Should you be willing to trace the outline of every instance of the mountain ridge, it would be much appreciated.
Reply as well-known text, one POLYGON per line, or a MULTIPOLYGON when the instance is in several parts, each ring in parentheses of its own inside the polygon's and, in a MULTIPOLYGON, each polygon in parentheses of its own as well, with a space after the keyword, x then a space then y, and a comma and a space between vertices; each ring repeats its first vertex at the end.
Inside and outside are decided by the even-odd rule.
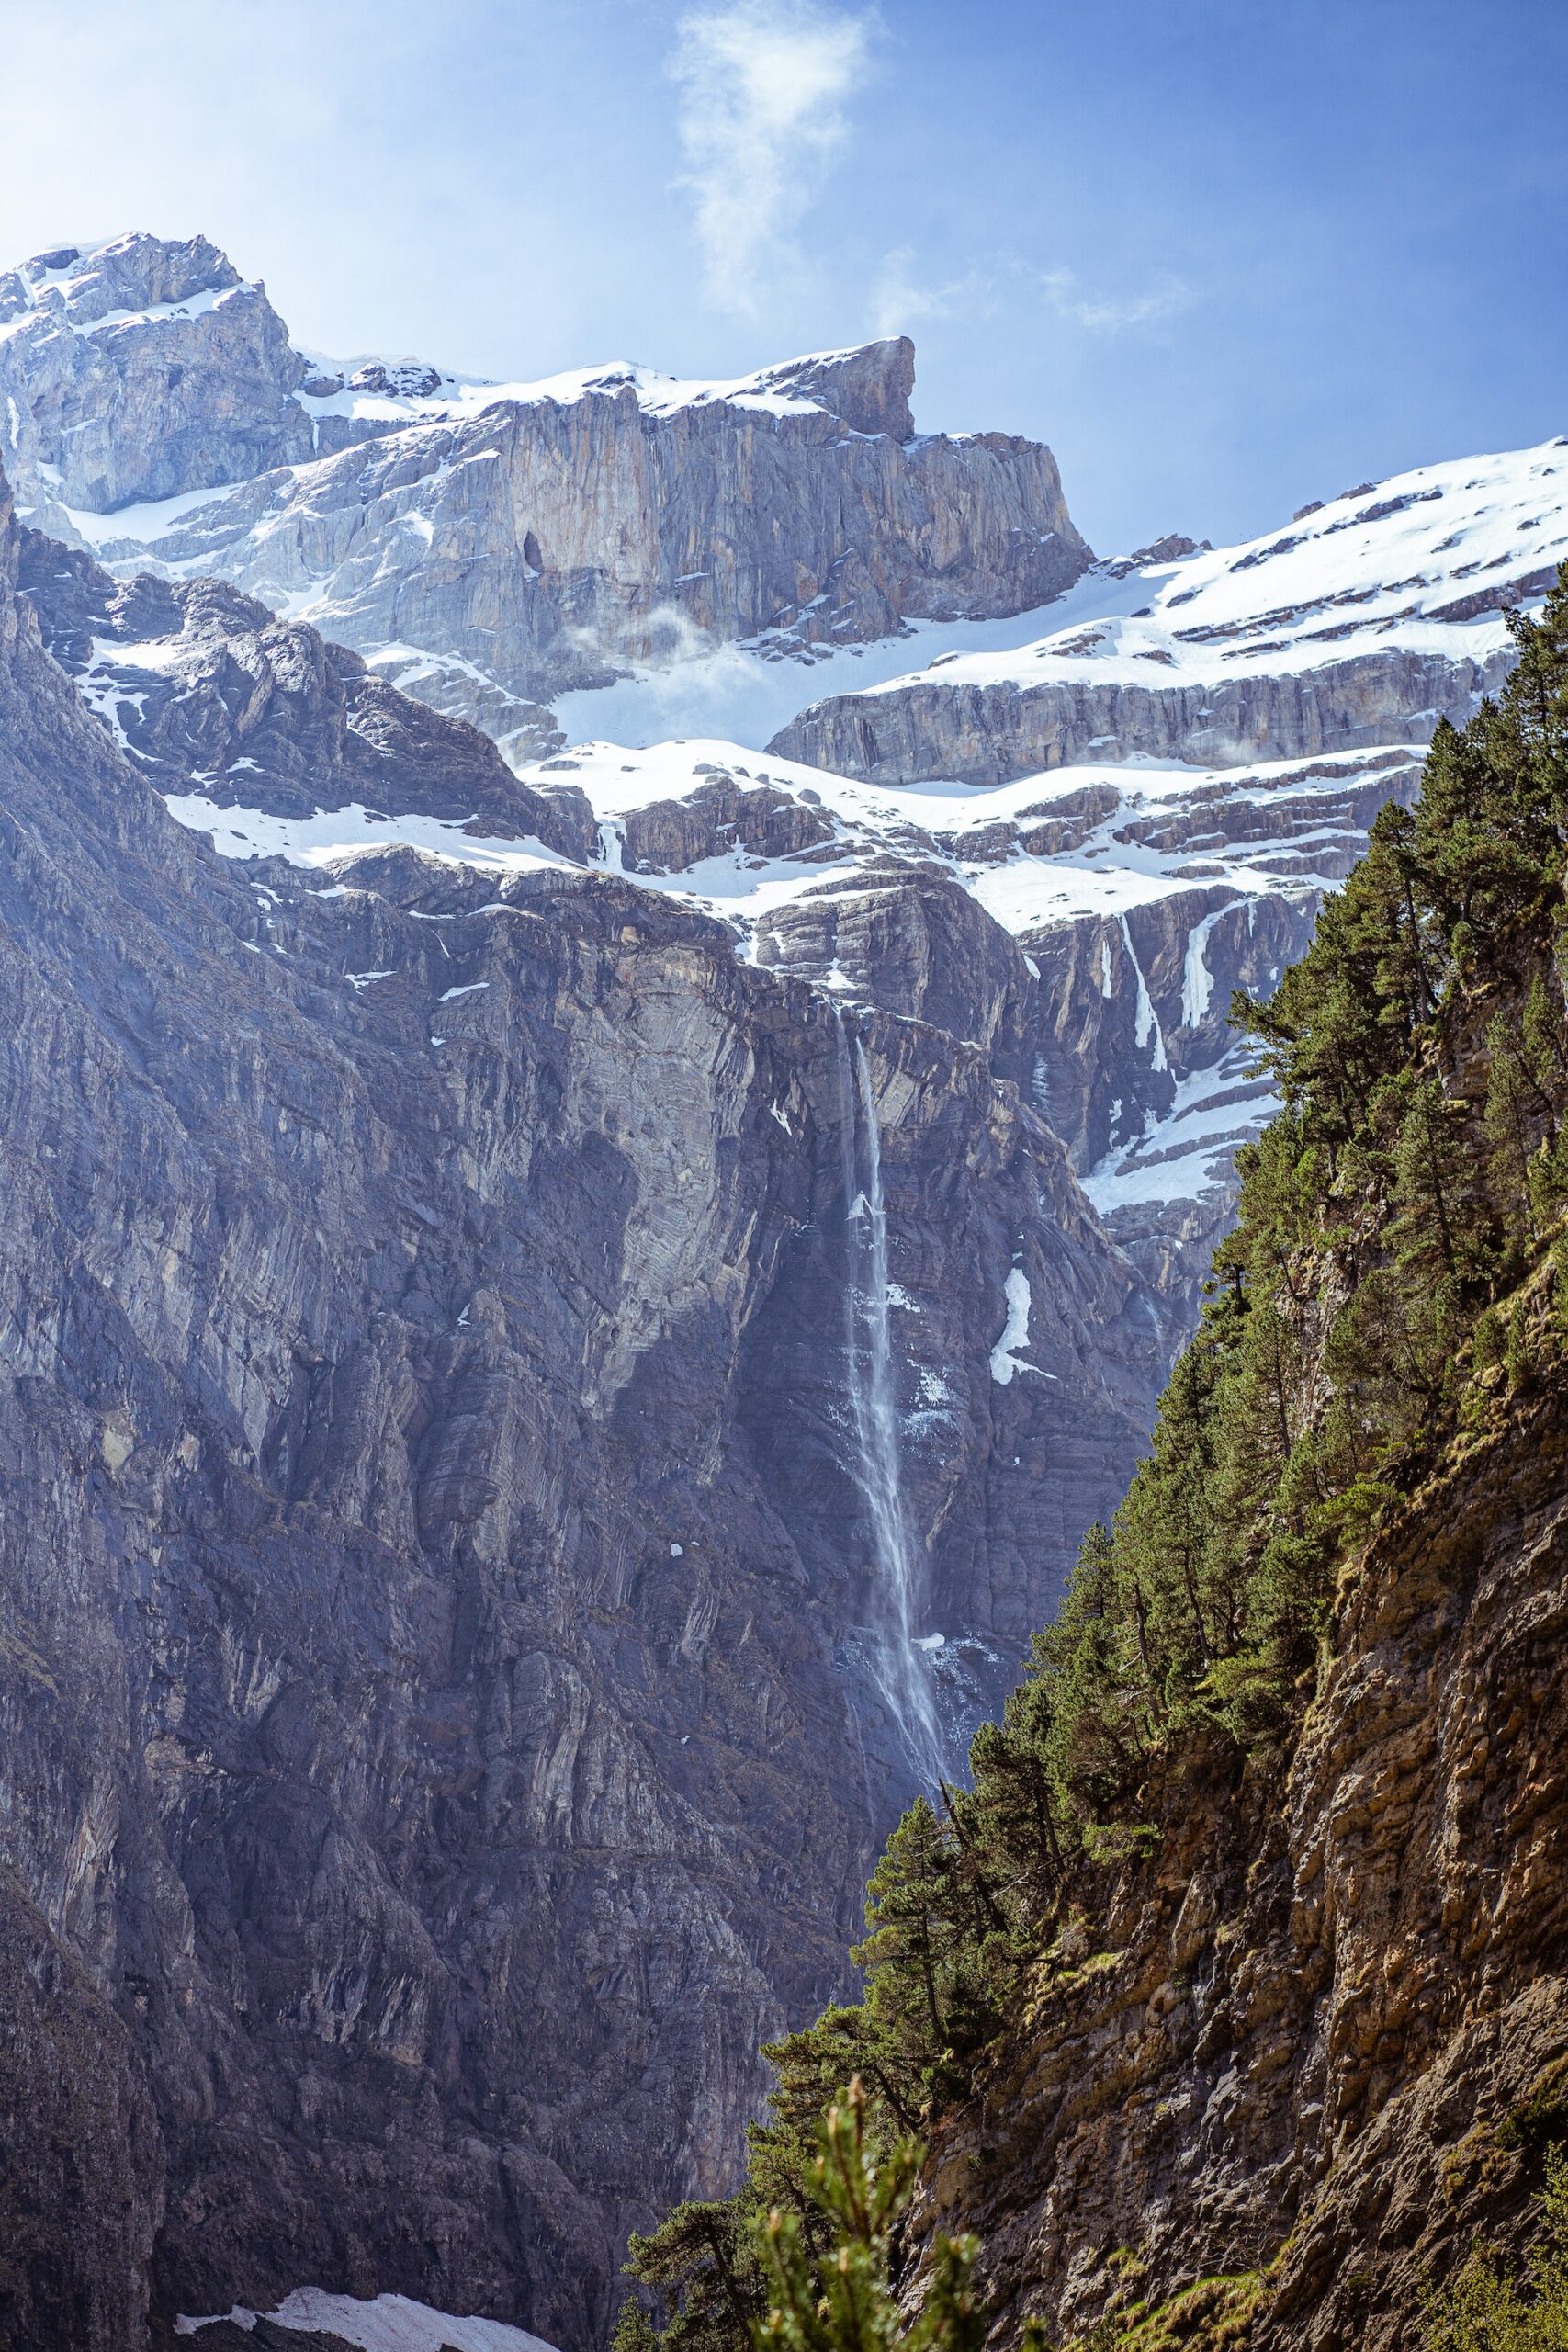
POLYGON ((215 571, 379 659, 439 706, 514 735, 537 725, 535 707, 564 689, 596 685, 639 654, 691 638, 720 642, 769 630, 792 646, 881 638, 915 613, 1010 612, 1041 602, 1080 572, 1089 554, 1068 517, 1051 452, 1013 435, 915 435, 909 406, 914 347, 903 337, 787 361, 724 384, 684 384, 620 366, 511 387, 363 367, 351 382, 296 352, 258 282, 245 283, 215 246, 135 235, 0 281, 0 410, 10 421, 6 453, 39 526, 77 544, 85 533, 145 568, 215 571), (772 518, 781 504, 791 510, 790 545, 781 548, 772 518), (170 406, 193 417, 190 430, 167 430, 170 406), (196 288, 186 305, 154 298, 196 288))

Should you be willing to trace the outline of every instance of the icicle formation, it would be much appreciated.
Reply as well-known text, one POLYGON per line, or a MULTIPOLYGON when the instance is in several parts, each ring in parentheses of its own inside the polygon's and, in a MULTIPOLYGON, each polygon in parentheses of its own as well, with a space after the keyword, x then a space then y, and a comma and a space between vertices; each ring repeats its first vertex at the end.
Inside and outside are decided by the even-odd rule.
POLYGON ((848 1384, 855 1443, 852 1471, 868 1510, 876 1568, 872 1598, 878 1684, 896 1719, 911 1760, 928 1785, 935 1782, 943 1766, 942 1740, 925 1659, 915 1640, 915 1572, 902 1504, 897 1424, 890 1347, 886 1219, 882 1181, 880 1133, 866 1057, 860 1038, 851 1036, 837 1007, 841 1159, 846 1213, 846 1313, 848 1384), (864 1131, 863 1182, 857 1146, 864 1131))

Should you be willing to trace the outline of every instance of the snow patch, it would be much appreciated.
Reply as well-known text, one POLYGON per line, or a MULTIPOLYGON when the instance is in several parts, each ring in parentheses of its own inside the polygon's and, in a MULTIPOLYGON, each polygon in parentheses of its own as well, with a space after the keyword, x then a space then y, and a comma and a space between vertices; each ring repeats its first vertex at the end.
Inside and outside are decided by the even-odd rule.
POLYGON ((1222 908, 1204 915, 1189 934, 1183 968, 1182 1026, 1193 1028, 1205 1017, 1212 1001, 1214 978, 1205 961, 1205 950, 1209 937, 1225 909, 1222 908))
MULTIPOLYGON (((274 2324, 286 2330, 333 2333, 363 2352, 553 2352, 544 2340, 506 2323, 477 2316, 455 2317, 400 2295, 384 2294, 368 2301, 311 2288, 296 2289, 269 2317, 274 2324)), ((254 2331, 260 2313, 237 2305, 230 2312, 197 2318, 180 2316, 175 2320, 175 2334, 188 2337, 225 2317, 246 2333, 254 2331)))
POLYGON ((996 1384, 1009 1386, 1017 1372, 1038 1372, 1038 1368, 1021 1360, 1017 1352, 1029 1345, 1029 1323, 1032 1307, 1032 1293, 1028 1279, 1021 1268, 1014 1267, 1008 1274, 1005 1285, 1007 1314, 1004 1329, 990 1355, 990 1374, 996 1384))
POLYGON ((532 836, 510 841, 474 836, 460 822, 414 815, 393 818, 376 814, 358 803, 301 818, 285 818, 242 807, 223 807, 199 793, 164 795, 164 805, 180 824, 209 835, 220 854, 233 859, 279 856, 299 866, 323 868, 369 849, 404 844, 453 862, 521 872, 552 868, 581 870, 532 836))
POLYGON ((1149 1047, 1152 1038, 1152 1059, 1154 1069, 1163 1071, 1168 1068, 1164 1038, 1144 973, 1134 948, 1126 919, 1124 914, 1121 920, 1122 934, 1136 982, 1134 1023, 1134 1040, 1140 1048, 1149 1047))

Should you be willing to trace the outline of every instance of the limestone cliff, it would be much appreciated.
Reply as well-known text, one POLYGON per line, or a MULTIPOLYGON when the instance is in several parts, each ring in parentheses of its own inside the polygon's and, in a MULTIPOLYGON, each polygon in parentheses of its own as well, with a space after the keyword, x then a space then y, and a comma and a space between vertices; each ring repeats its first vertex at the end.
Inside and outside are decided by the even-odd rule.
POLYGON ((602 684, 637 661, 687 656, 694 647, 764 638, 774 653, 878 639, 918 617, 987 617, 1044 603, 1079 576, 1091 558, 1068 515, 1051 451, 1007 434, 917 435, 910 408, 915 353, 906 337, 787 362, 726 383, 683 383, 620 363, 527 385, 490 385, 403 361, 339 368, 296 352, 265 294, 203 237, 177 243, 139 234, 43 254, 0 277, 0 447, 31 519, 68 541, 85 530, 117 565, 216 573, 368 655, 436 707, 536 744, 547 726, 536 706, 561 691, 602 684), (97 519, 153 503, 116 529, 97 519))
POLYGON ((893 1339, 887 1372, 915 1586, 904 1667, 925 1675, 947 1737, 996 1701, 1086 1523, 1125 1483, 1168 1343, 1149 1290, 1083 1201, 1058 1138, 935 998, 846 1020, 807 980, 743 962, 727 925, 575 855, 584 805, 512 778, 485 742, 220 586, 115 585, 0 511, 0 1145, 9 1211, 0 1238, 2 1972, 11 1989, 0 2060, 6 2220, 0 2324, 9 2344, 141 2352, 152 2327, 316 2284, 497 2313, 575 2348, 599 2336, 624 2235, 680 2193, 727 2187, 762 2086, 757 2042, 843 1987, 849 1929, 870 1853, 914 1775, 888 1673, 885 1544, 849 1395, 863 1188, 875 1141, 893 1339), (225 787, 278 811, 366 802, 458 848, 232 863, 170 818, 159 793, 225 787), (1025 1372, 1002 1381, 991 1362, 1019 1276, 1032 1286, 1025 1372), (465 863, 468 819, 494 854, 465 863))
POLYGON ((899 686, 871 696, 847 695, 811 706, 770 744, 780 754, 871 779, 908 782, 952 777, 984 786, 1108 756, 1218 766, 1261 759, 1294 759, 1409 741, 1444 715, 1462 721, 1480 695, 1499 684, 1508 662, 1481 663, 1470 658, 1379 651, 1328 661, 1314 671, 1182 685, 1074 683, 984 686, 936 680, 899 686))
MULTIPOLYGON (((881 2279, 934 2342, 969 2341, 953 2283, 975 2260, 993 2352, 1416 2352, 1428 2344, 1516 2340, 1501 2327, 1438 2326, 1427 2307, 1485 2243, 1505 2280, 1542 2222, 1537 2195, 1568 2146, 1568 1906, 1559 1859, 1568 1824, 1568 1714, 1560 1660, 1568 1611, 1568 1012, 1563 887, 1568 775, 1568 562, 1537 617, 1516 625, 1514 673, 1464 729, 1438 729, 1414 805, 1385 807, 1303 956, 1241 1016, 1281 1104, 1240 1160, 1240 1208, 1128 1496, 1089 1540, 1024 1677, 971 1747, 968 1783, 912 1803, 868 1883, 862 1998, 828 2012, 777 2050, 778 2086, 741 2194, 717 2217, 676 2213, 636 2260, 666 2351, 733 2352, 793 2323, 797 2277, 850 2341, 834 2278, 881 2279), (854 2176, 840 2109, 822 2155, 821 2114, 851 2078, 876 2145, 925 2139, 913 2224, 880 2238, 860 2217, 888 2191, 817 2194, 854 2176), (820 2291, 771 2214, 798 2186, 822 2264, 820 2291)), ((1525 2341, 1561 2334, 1564 2286, 1558 2238, 1525 2341)))
POLYGON ((1217 768, 1427 741, 1440 717, 1462 724, 1481 695, 1495 691, 1513 662, 1503 613, 1544 595, 1568 547, 1568 483, 1560 440, 1531 450, 1417 469, 1316 507, 1283 533, 1218 549, 1173 541, 1101 564, 1048 615, 1036 639, 1002 648, 951 641, 919 672, 820 698, 773 736, 772 751, 851 775, 886 782, 954 778, 992 786, 1066 765, 1151 762, 1217 768))
POLYGON ((312 454, 311 422, 294 395, 310 373, 260 284, 245 284, 230 260, 203 236, 178 242, 130 234, 88 252, 61 247, 0 276, 0 404, 6 411, 5 463, 28 499, 102 512, 234 481, 312 454))
MULTIPOLYGON (((604 682, 633 662, 768 631, 795 646, 876 639, 913 618, 1011 613, 1043 602, 1079 575, 1089 555, 1068 518, 1051 453, 1009 435, 895 437, 857 429, 823 404, 840 380, 832 371, 799 379, 817 398, 740 389, 705 400, 652 399, 633 371, 610 370, 560 391, 491 400, 470 418, 421 424, 286 475, 265 477, 169 526, 148 555, 170 566, 196 561, 267 600, 305 612, 349 645, 403 662, 427 695, 460 709, 469 671, 510 695, 536 701, 604 682)), ((902 373, 908 346, 893 345, 866 356, 902 373)))

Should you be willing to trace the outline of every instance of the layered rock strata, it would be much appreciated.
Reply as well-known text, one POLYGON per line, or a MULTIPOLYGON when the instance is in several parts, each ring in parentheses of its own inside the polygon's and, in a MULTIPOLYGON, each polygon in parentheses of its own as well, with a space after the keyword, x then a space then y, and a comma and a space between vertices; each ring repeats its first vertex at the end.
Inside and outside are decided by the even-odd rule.
POLYGON ((602 684, 632 662, 766 634, 781 648, 871 641, 921 617, 1007 615, 1045 602, 1080 575, 1091 557, 1068 515, 1050 450, 1015 436, 917 435, 909 407, 915 354, 907 337, 790 362, 726 384, 685 384, 622 364, 524 387, 468 383, 408 364, 332 370, 295 351, 267 298, 209 243, 135 236, 39 256, 0 280, 0 416, 11 419, 3 450, 36 521, 60 537, 87 534, 129 568, 215 573, 386 663, 391 676, 440 707, 537 743, 540 703, 566 689, 602 684), (116 531, 96 520, 146 503, 116 531))
POLYGON ((920 680, 871 696, 847 695, 812 705, 768 746, 783 756, 877 781, 907 783, 949 778, 989 786, 1067 765, 1142 758, 1213 767, 1426 741, 1439 716, 1463 724, 1480 695, 1500 684, 1512 658, 1502 652, 1485 661, 1389 651, 1356 655, 1308 672, 1167 686, 1072 683, 986 686, 920 680))

